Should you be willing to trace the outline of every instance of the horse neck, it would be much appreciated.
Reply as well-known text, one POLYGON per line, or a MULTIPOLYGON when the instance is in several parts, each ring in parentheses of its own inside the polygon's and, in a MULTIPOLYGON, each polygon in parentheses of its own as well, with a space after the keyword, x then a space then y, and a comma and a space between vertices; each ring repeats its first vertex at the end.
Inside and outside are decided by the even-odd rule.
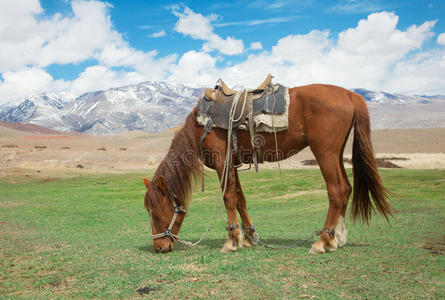
POLYGON ((197 142, 195 135, 195 128, 192 114, 187 117, 184 125, 175 135, 172 141, 169 151, 156 172, 154 180, 157 180, 157 177, 161 175, 166 178, 168 185, 167 191, 173 196, 175 196, 182 203, 177 203, 186 206, 188 205, 188 197, 192 187, 192 182, 198 172, 200 166, 199 153, 197 142))

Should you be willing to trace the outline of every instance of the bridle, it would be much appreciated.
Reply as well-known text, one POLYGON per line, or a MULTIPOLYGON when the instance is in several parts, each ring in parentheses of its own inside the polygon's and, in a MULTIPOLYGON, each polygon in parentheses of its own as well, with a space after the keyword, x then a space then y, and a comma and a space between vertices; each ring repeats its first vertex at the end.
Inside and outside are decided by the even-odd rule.
POLYGON ((179 238, 177 235, 173 234, 171 230, 173 227, 177 218, 178 214, 181 212, 185 213, 187 211, 186 210, 177 204, 176 201, 172 201, 174 206, 174 214, 170 223, 167 230, 165 232, 154 234, 152 234, 152 238, 155 239, 161 238, 166 236, 170 236, 173 240, 178 240, 179 238))

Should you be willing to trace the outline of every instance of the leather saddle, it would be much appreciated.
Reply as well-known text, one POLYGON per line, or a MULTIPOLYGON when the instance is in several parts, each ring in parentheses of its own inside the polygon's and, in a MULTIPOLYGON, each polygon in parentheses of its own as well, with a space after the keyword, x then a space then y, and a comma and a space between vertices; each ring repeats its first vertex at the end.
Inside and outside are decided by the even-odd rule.
POLYGON ((227 85, 220 79, 214 89, 206 89, 203 96, 198 103, 198 117, 212 120, 212 125, 220 128, 229 129, 230 116, 229 116, 232 105, 237 93, 239 93, 239 99, 235 109, 234 119, 240 120, 233 123, 232 128, 237 128, 242 124, 246 124, 249 115, 266 114, 271 114, 280 115, 286 112, 286 102, 283 95, 286 93, 286 88, 279 84, 272 85, 272 75, 269 74, 263 83, 257 88, 238 92, 227 87, 227 85))
MULTIPOLYGON (((206 136, 213 127, 217 127, 228 130, 231 124, 232 132, 230 134, 233 141, 232 146, 233 153, 239 154, 237 155, 235 168, 243 164, 238 150, 237 131, 239 129, 249 130, 252 149, 252 161, 257 172, 258 170, 258 152, 260 152, 259 145, 255 144, 256 127, 255 120, 255 116, 260 114, 279 115, 283 115, 287 109, 286 95, 288 90, 283 86, 279 84, 272 85, 272 75, 268 74, 265 80, 261 85, 254 89, 238 91, 230 89, 220 78, 214 89, 205 89, 204 96, 198 101, 197 122, 205 127, 199 143, 200 152, 203 152, 203 143, 206 136), (235 113, 230 115, 233 108, 235 113)), ((231 171, 228 176, 231 177, 231 171)))

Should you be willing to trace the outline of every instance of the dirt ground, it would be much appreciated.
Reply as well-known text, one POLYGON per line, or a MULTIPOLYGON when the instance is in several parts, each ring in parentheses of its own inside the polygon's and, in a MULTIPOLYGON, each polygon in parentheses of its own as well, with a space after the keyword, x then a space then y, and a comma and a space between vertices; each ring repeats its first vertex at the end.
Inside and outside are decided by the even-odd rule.
MULTIPOLYGON (((0 127, 0 176, 19 175, 32 175, 41 174, 46 176, 77 173, 96 173, 142 171, 156 168, 165 155, 174 133, 170 131, 155 134, 138 131, 129 132, 117 135, 93 136, 74 134, 48 134, 0 127)), ((373 130, 372 136, 376 157, 383 158, 403 168, 430 169, 445 169, 445 127, 434 129, 373 130)), ((303 161, 314 159, 310 149, 306 148, 295 156, 281 162, 281 168, 317 168, 317 166, 304 166, 303 161)), ((345 150, 345 158, 351 158, 351 150, 352 138, 350 138, 345 150)), ((277 168, 277 163, 266 163, 259 167, 268 168, 277 168)), ((345 167, 352 167, 347 162, 345 167)))

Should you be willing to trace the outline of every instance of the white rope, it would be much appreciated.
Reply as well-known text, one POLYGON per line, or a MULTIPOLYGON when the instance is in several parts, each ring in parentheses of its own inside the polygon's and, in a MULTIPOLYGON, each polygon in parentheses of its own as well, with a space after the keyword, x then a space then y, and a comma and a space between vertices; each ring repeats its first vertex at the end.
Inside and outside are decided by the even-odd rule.
MULTIPOLYGON (((274 123, 275 111, 276 98, 275 97, 275 90, 272 91, 272 92, 274 100, 273 104, 272 115, 272 124, 274 135, 275 142, 276 158, 279 170, 281 181, 284 186, 284 183, 285 185, 284 180, 282 173, 280 162, 279 163, 278 148, 277 137, 275 125, 274 123)), ((273 86, 272 89, 274 88, 273 86)))
MULTIPOLYGON (((237 91, 233 100, 229 114, 229 121, 227 133, 227 144, 225 160, 223 168, 223 171, 221 175, 220 186, 222 186, 224 181, 224 186, 222 189, 222 197, 221 199, 224 203, 224 196, 227 186, 229 167, 232 151, 231 147, 232 137, 233 123, 240 121, 243 115, 245 108, 247 100, 247 93, 248 93, 246 89, 237 91), (240 98, 243 93, 245 93, 243 106, 239 115, 238 118, 235 118, 236 108, 240 98)), ((228 220, 224 215, 222 209, 222 204, 220 207, 220 212, 221 216, 226 223, 228 220)), ((221 197, 221 190, 220 188, 217 199, 221 197)))

